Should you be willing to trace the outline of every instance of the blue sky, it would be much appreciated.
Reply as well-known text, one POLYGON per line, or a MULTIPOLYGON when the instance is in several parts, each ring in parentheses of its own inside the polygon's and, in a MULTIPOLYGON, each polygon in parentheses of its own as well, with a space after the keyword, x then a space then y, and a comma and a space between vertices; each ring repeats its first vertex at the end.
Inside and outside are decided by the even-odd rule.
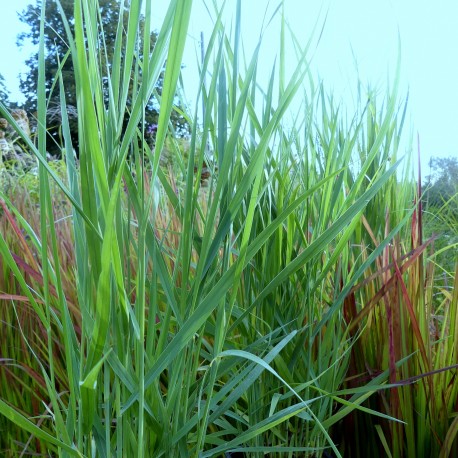
MULTIPOLYGON (((384 1, 374 0, 324 0, 320 2, 303 0, 285 0, 285 13, 293 31, 301 41, 306 42, 315 23, 326 21, 322 37, 313 52, 312 72, 323 81, 326 88, 333 91, 336 100, 340 100, 350 115, 359 77, 364 87, 371 85, 384 95, 387 80, 394 77, 398 48, 398 33, 400 37, 402 53, 400 98, 404 98, 409 91, 409 110, 404 135, 406 148, 410 136, 419 132, 424 168, 430 156, 458 156, 458 149, 455 133, 458 129, 458 3, 454 0, 438 0, 434 2, 423 0, 384 1)), ((24 62, 31 52, 30 48, 20 50, 16 46, 16 35, 27 28, 18 21, 16 12, 24 9, 31 0, 16 0, 12 2, 3 0, 1 9, 0 26, 1 53, 0 70, 14 99, 20 100, 18 74, 27 71, 24 62)), ((278 0, 242 0, 243 39, 247 49, 254 46, 258 38, 265 10, 274 11, 278 0)), ((196 71, 195 51, 202 30, 208 38, 212 25, 201 0, 194 0, 194 10, 190 25, 188 45, 184 60, 187 74, 192 78, 196 71)), ((274 22, 266 32, 261 58, 269 73, 278 43, 278 23, 274 22)), ((159 25, 168 0, 153 0, 154 20, 159 25)), ((226 23, 230 26, 234 0, 228 0, 226 23)), ((187 94, 192 99, 192 87, 187 94)))

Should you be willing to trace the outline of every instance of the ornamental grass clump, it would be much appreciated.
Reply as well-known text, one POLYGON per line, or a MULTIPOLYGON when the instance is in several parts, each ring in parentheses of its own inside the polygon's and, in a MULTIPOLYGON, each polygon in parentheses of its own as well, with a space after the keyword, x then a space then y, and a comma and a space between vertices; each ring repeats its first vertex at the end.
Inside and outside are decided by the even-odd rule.
MULTIPOLYGON (((403 420, 404 424, 377 420, 357 413, 344 420, 342 439, 342 447, 350 456, 383 455, 395 457, 437 456, 442 457, 455 456, 458 450, 456 411, 458 399, 458 390, 455 381, 457 367, 457 352, 456 327, 458 323, 457 309, 458 263, 454 272, 449 272, 451 288, 447 288, 435 274, 434 237, 423 241, 422 207, 418 188, 415 207, 410 226, 410 237, 395 237, 392 243, 384 249, 375 265, 367 270, 365 279, 353 288, 352 292, 346 299, 344 311, 351 334, 360 330, 360 336, 352 348, 352 358, 348 375, 348 386, 356 386, 362 380, 374 379, 388 366, 391 388, 370 399, 368 404, 371 408, 403 420), (349 441, 345 438, 350 432, 355 433, 349 441)), ((364 223, 375 247, 379 246, 379 242, 365 218, 364 223)), ((389 233, 391 221, 387 214, 384 233, 389 233)), ((362 254, 364 260, 368 246, 364 243, 362 254)), ((451 245, 445 248, 452 251, 456 248, 451 245)))
MULTIPOLYGON (((405 419, 403 409, 385 410, 366 403, 376 393, 392 387, 393 359, 372 378, 361 380, 353 369, 357 346, 370 324, 361 325, 351 301, 387 250, 394 250, 405 236, 414 208, 415 187, 406 179, 402 185, 397 180, 397 149, 405 112, 397 100, 398 73, 381 109, 370 92, 360 111, 347 123, 323 88, 313 85, 306 52, 292 36, 292 45, 297 53, 297 66, 288 77, 283 60, 272 71, 266 90, 259 89, 258 62, 261 41, 244 65, 241 49, 242 2, 238 0, 234 34, 226 34, 222 24, 222 10, 215 9, 215 25, 202 63, 198 98, 205 102, 204 119, 197 123, 198 105, 188 117, 191 128, 189 146, 169 138, 169 120, 175 98, 192 1, 172 0, 151 50, 151 2, 145 2, 144 28, 139 27, 142 1, 132 0, 126 10, 128 26, 119 23, 114 52, 106 49, 97 0, 74 0, 74 35, 65 19, 67 39, 76 77, 79 163, 75 161, 62 78, 58 72, 54 90, 60 93, 65 177, 52 168, 46 158, 46 98, 44 82, 44 47, 40 45, 37 147, 31 141, 1 104, 2 115, 13 125, 39 163, 38 177, 39 205, 30 215, 5 195, 1 223, 9 227, 0 236, 0 253, 3 271, 8 273, 2 305, 8 325, 20 333, 6 332, 3 362, 20 367, 40 388, 32 392, 1 365, 4 387, 14 379, 14 388, 2 390, 0 402, 5 453, 46 453, 58 456, 212 457, 237 452, 254 457, 272 454, 279 456, 342 456, 347 446, 337 433, 348 416, 360 412, 394 428, 405 419), (165 67, 160 111, 153 149, 148 142, 145 108, 165 67), (173 144, 173 164, 160 164, 166 142, 173 144), (302 92, 304 97, 290 124, 284 120, 302 92), (33 250, 31 255, 18 264, 18 251, 33 250), (36 326, 20 326, 25 311, 36 326), (56 185, 65 204, 56 208, 56 185), (202 190, 204 172, 208 185, 202 190)), ((282 16, 280 57, 285 56, 286 26, 282 16)), ((423 358, 408 374, 422 375, 427 367, 423 358)), ((402 368, 410 361, 394 360, 395 367, 402 368)), ((42 34, 46 4, 42 6, 42 34)))

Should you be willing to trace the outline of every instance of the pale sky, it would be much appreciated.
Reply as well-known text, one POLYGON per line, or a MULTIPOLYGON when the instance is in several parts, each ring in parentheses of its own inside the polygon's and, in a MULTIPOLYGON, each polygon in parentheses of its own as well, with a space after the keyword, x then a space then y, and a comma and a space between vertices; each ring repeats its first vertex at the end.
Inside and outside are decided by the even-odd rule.
MULTIPOLYGON (((370 86, 378 89, 382 98, 386 90, 386 81, 394 78, 397 57, 399 33, 402 52, 400 98, 404 100, 409 91, 408 115, 403 135, 407 145, 410 135, 419 132, 424 172, 430 156, 458 156, 458 149, 455 133, 458 129, 458 2, 454 0, 386 0, 325 0, 321 1, 285 0, 286 18, 299 39, 306 43, 316 22, 322 24, 326 16, 326 22, 321 40, 313 51, 312 73, 321 79, 325 86, 352 116, 353 112, 352 101, 355 97, 358 77, 364 87, 370 86)), ((0 37, 1 47, 0 70, 11 93, 11 99, 21 101, 18 74, 26 71, 25 61, 31 52, 30 48, 21 50, 16 47, 16 35, 27 28, 17 19, 16 11, 22 11, 31 0, 0 0, 0 37)), ((188 45, 184 56, 185 78, 191 79, 196 75, 195 52, 202 30, 208 39, 212 28, 202 0, 194 0, 193 12, 188 37, 188 45)), ((272 13, 278 4, 278 0, 242 0, 242 33, 246 50, 252 49, 257 40, 266 8, 272 13)), ((265 64, 265 74, 269 73, 273 63, 279 40, 278 20, 268 28, 264 36, 260 70, 265 64)), ((169 0, 153 0, 154 20, 158 27, 169 0)), ((235 0, 227 0, 225 22, 230 28, 235 0)), ((193 89, 187 89, 189 99, 193 99, 193 89)), ((416 152, 416 140, 413 146, 416 152)))

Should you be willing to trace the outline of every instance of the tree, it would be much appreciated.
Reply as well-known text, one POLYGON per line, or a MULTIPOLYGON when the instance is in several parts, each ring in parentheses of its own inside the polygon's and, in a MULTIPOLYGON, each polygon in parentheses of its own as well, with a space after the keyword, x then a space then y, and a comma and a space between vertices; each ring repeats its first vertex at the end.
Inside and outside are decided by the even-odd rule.
MULTIPOLYGON (((457 260, 455 243, 458 243, 458 157, 451 157, 449 158, 432 158, 430 162, 430 175, 426 177, 426 181, 424 193, 424 222, 425 236, 428 238, 434 234, 437 238, 435 241, 435 248, 436 252, 441 253, 436 257, 436 261, 442 267, 443 271, 453 275, 457 260)), ((447 285, 447 280, 445 276, 444 284, 447 285)))
POLYGON ((6 87, 4 78, 0 73, 0 100, 4 105, 8 105, 9 101, 9 92, 7 88, 6 87))
MULTIPOLYGON (((68 49, 67 38, 61 15, 56 2, 48 2, 46 3, 45 22, 45 75, 46 93, 50 100, 48 114, 48 124, 52 136, 59 144, 59 134, 58 127, 60 119, 60 106, 58 89, 51 94, 51 90, 58 70, 59 61, 62 61, 68 49)), ((100 14, 109 61, 114 48, 120 11, 120 0, 99 0, 100 14)), ((38 51, 26 61, 29 70, 21 81, 20 88, 26 99, 24 107, 28 112, 33 113, 36 109, 38 73, 38 51)), ((19 15, 20 20, 30 27, 30 31, 18 35, 18 44, 22 45, 25 40, 31 40, 33 44, 38 45, 40 38, 40 22, 41 0, 36 0, 35 5, 31 4, 19 15)), ((72 108, 76 106, 76 95, 73 65, 71 59, 67 59, 62 69, 62 75, 67 105, 72 108)), ((152 98, 146 108, 146 118, 148 126, 154 126, 157 122, 159 111, 159 104, 156 98, 152 98)), ((175 111, 171 117, 171 121, 177 135, 182 136, 187 134, 189 130, 186 120, 175 111)), ((59 1, 72 29, 73 23, 73 16, 74 0, 61 0, 59 1)), ((77 122, 75 116, 70 125, 73 135, 73 139, 76 143, 77 122)), ((151 49, 153 48, 157 37, 156 33, 151 34, 151 49)), ((159 95, 161 91, 163 78, 159 77, 157 89, 159 95)), ((60 148, 52 148, 52 143, 48 142, 49 150, 59 152, 60 148)), ((123 19, 127 28, 127 11, 123 19)), ((176 105, 180 106, 178 99, 176 105)))
POLYGON ((458 213, 458 202, 453 198, 458 192, 458 157, 450 157, 448 158, 432 158, 429 163, 430 171, 430 175, 426 177, 426 199, 428 207, 432 207, 441 208, 445 202, 452 200, 450 204, 458 213))

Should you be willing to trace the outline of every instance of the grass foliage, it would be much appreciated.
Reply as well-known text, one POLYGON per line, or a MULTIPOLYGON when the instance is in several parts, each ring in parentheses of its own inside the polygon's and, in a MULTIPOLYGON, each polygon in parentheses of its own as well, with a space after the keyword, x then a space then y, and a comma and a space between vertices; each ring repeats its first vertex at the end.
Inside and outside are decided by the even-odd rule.
MULTIPOLYGON (((128 29, 119 24, 114 53, 105 50, 96 0, 75 0, 75 34, 66 36, 74 65, 78 105, 79 161, 74 158, 61 75, 57 73, 54 91, 60 91, 64 163, 55 168, 46 159, 46 100, 44 86, 44 48, 40 47, 37 144, 25 135, 2 105, 2 115, 14 126, 38 162, 38 174, 1 193, 0 277, 1 355, 0 446, 6 457, 33 452, 56 456, 115 457, 210 457, 238 451, 252 457, 265 456, 450 456, 457 451, 456 436, 457 272, 446 272, 455 289, 443 290, 439 306, 433 308, 435 289, 431 242, 423 240, 418 190, 407 172, 401 177, 397 152, 405 111, 397 95, 398 73, 382 105, 370 91, 353 118, 342 116, 342 110, 311 77, 305 49, 292 37, 298 67, 288 76, 281 57, 264 89, 256 81, 260 44, 248 60, 242 60, 240 28, 242 2, 238 0, 234 34, 225 34, 219 9, 202 65, 200 91, 205 107, 203 121, 198 123, 199 106, 188 116, 192 131, 187 152, 176 141, 172 169, 161 166, 161 150, 175 144, 168 133, 192 3, 188 0, 172 0, 153 49, 149 49, 151 2, 146 2, 144 36, 138 36, 141 0, 130 1, 128 29), (165 73, 155 147, 152 151, 144 139, 145 108, 165 65, 165 73), (212 172, 204 189, 200 178, 204 163, 212 172), (285 121, 294 105, 294 122, 285 121)), ((282 17, 281 56, 286 48, 286 25, 282 17)))

